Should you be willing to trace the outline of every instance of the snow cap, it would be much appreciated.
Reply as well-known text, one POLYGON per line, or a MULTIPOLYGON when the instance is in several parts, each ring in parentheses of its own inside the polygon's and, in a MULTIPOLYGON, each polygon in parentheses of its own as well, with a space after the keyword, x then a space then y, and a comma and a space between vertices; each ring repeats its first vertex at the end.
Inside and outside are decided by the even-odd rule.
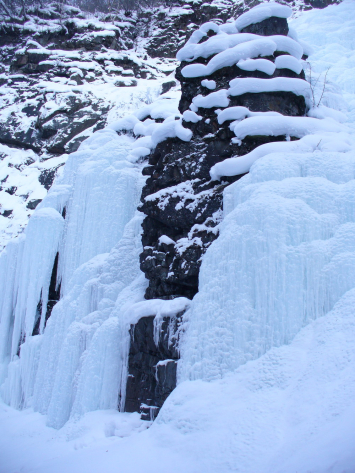
POLYGON ((260 4, 243 14, 235 21, 235 25, 238 31, 242 30, 246 27, 252 24, 258 23, 262 21, 271 17, 287 18, 292 15, 292 9, 288 6, 279 4, 275 2, 269 2, 260 4))

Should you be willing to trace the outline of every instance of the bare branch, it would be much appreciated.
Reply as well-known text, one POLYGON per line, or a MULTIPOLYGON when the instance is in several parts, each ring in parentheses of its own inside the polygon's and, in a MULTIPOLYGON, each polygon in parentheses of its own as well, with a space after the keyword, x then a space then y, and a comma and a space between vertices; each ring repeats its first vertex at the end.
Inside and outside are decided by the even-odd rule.
POLYGON ((322 93, 318 102, 317 106, 318 108, 323 98, 326 87, 327 81, 327 75, 329 71, 330 67, 331 66, 329 66, 325 74, 323 85, 323 88, 322 93))

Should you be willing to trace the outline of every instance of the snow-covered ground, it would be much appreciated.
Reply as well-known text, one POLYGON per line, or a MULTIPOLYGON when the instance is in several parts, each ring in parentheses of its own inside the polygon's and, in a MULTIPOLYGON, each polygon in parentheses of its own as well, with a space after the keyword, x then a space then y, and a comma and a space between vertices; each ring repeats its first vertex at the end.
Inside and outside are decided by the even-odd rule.
MULTIPOLYGON (((86 413, 80 419, 75 415, 59 430, 46 426, 47 418, 29 408, 19 412, 4 404, 0 405, 0 473, 111 472, 194 472, 226 473, 234 471, 244 473, 353 473, 355 469, 355 306, 354 235, 355 213, 351 188, 354 184, 355 150, 342 151, 320 148, 312 153, 269 154, 256 162, 248 175, 228 188, 225 194, 225 219, 221 227, 221 235, 207 252, 201 270, 200 291, 192 304, 182 352, 180 383, 165 403, 157 419, 149 429, 136 415, 107 410, 86 413), (237 323, 227 317, 238 307, 244 309, 237 323), (246 252, 238 253, 239 243, 246 252), (268 310, 259 312, 261 304, 268 310), (248 278, 256 283, 248 286, 248 278), (260 322, 260 315, 268 318, 260 322)), ((300 38, 311 44, 315 52, 310 57, 313 74, 324 73, 330 65, 323 105, 341 110, 347 115, 351 136, 355 121, 355 3, 345 0, 342 4, 305 13, 291 23, 300 38)), ((133 259, 139 250, 138 242, 127 251, 122 236, 121 243, 111 253, 80 267, 66 293, 77 291, 78 308, 85 299, 85 291, 91 295, 90 304, 99 297, 91 290, 97 286, 102 291, 101 306, 91 314, 92 320, 111 308, 118 292, 121 307, 133 295, 124 292, 108 262, 121 254, 133 259), (102 268, 99 287, 96 281, 98 268, 102 268)), ((56 377, 57 397, 49 407, 50 418, 55 419, 60 396, 66 395, 65 383, 70 383, 70 375, 64 368, 74 369, 66 360, 80 358, 80 353, 66 351, 62 363, 66 377, 56 377)), ((100 143, 98 136, 90 141, 93 154, 85 163, 85 179, 94 176, 94 147, 100 143)), ((108 320, 95 338, 98 348, 116 328, 108 320)), ((78 396, 82 388, 95 389, 95 376, 77 379, 78 396)), ((92 337, 92 330, 85 335, 83 320, 71 333, 73 340, 92 337)), ((69 297, 57 305, 69 321, 72 309, 69 297)), ((70 271, 89 258, 91 253, 75 261, 67 254, 70 271)), ((99 352, 94 351, 81 362, 92 364, 99 352)), ((138 240, 137 229, 126 227, 129 238, 138 240)), ((119 166, 107 158, 99 166, 119 166)), ((135 274, 123 274, 123 284, 134 278, 135 274)), ((48 377, 36 389, 48 389, 48 377)), ((123 169, 133 167, 126 161, 118 173, 119 180, 123 169)), ((42 358, 43 370, 49 377, 50 369, 42 358)), ((110 242, 103 242, 101 251, 109 251, 110 242)), ((323 93, 321 77, 315 93, 323 93)), ((106 348, 110 353, 116 353, 111 341, 106 348)), ((106 351, 101 349, 102 358, 96 365, 105 361, 106 351)), ((85 248, 98 255, 100 248, 85 248)), ((134 294, 140 294, 139 280, 134 294)), ((9 392, 16 386, 7 386, 9 392)))

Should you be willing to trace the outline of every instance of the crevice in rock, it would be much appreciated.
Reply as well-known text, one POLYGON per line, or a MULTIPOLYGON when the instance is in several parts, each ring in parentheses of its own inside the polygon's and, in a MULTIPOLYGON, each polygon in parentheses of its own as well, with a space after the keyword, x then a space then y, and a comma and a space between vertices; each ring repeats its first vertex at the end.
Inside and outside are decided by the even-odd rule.
MULTIPOLYGON (((52 270, 50 283, 48 293, 48 298, 45 317, 44 326, 45 327, 53 309, 56 303, 60 300, 60 296, 61 284, 57 284, 57 277, 59 257, 59 253, 57 252, 54 262, 52 270)), ((40 323, 42 311, 43 299, 42 292, 37 306, 36 317, 34 326, 32 336, 38 335, 40 332, 40 323)))

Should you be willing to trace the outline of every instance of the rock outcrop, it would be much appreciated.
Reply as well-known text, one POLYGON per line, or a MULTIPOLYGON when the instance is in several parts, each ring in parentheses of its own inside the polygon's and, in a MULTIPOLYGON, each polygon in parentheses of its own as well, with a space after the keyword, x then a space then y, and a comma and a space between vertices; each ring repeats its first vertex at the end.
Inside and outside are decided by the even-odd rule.
POLYGON ((131 342, 130 347, 128 369, 129 374, 127 381, 125 404, 124 411, 129 412, 140 412, 143 420, 154 420, 167 397, 176 386, 177 361, 179 357, 178 346, 178 330, 181 323, 181 313, 173 317, 164 317, 157 328, 155 316, 142 317, 137 324, 131 326, 130 335, 131 342))
MULTIPOLYGON (((213 165, 229 157, 245 155, 260 145, 271 141, 286 140, 285 136, 274 137, 260 136, 246 137, 241 143, 233 139, 234 135, 229 126, 232 120, 226 120, 222 124, 218 122, 217 107, 199 108, 197 122, 188 121, 188 115, 184 115, 183 124, 193 132, 193 138, 187 144, 176 138, 167 140, 159 144, 149 158, 149 166, 143 171, 149 176, 143 190, 141 209, 146 215, 143 225, 143 252, 141 256, 141 267, 149 281, 146 298, 169 298, 179 296, 192 298, 198 289, 198 275, 202 255, 218 235, 217 227, 222 215, 222 193, 226 185, 239 177, 212 181, 209 172, 213 165)), ((306 106, 304 97, 291 92, 275 91, 277 92, 247 93, 230 98, 229 107, 244 107, 252 112, 267 112, 274 111, 286 116, 305 116, 306 106)), ((214 93, 226 88, 231 80, 237 78, 252 78, 270 79, 278 77, 304 78, 303 70, 298 74, 288 69, 276 69, 271 76, 259 71, 251 72, 245 71, 236 65, 219 69, 207 78, 215 83, 214 93)), ((188 64, 183 61, 176 73, 176 77, 181 83, 182 95, 179 107, 181 113, 188 111, 194 97, 199 95, 206 97, 210 91, 201 83, 205 77, 191 78, 184 78, 180 71, 188 64)), ((287 20, 271 18, 264 21, 259 31, 270 34, 288 34, 287 20)), ((274 56, 268 56, 267 60, 274 61, 281 52, 275 52, 274 56)), ((199 58, 199 64, 207 61, 199 58)))
MULTIPOLYGON (((120 108, 110 92, 102 93, 103 88, 127 89, 128 95, 132 87, 140 86, 140 79, 154 79, 169 76, 161 86, 162 94, 177 84, 172 74, 176 67, 176 52, 203 22, 213 21, 219 24, 231 17, 236 17, 260 1, 256 0, 241 1, 215 0, 208 3, 199 0, 189 1, 177 0, 172 4, 155 8, 109 15, 89 16, 76 7, 55 3, 46 4, 44 9, 30 8, 22 19, 2 16, 0 34, 0 86, 2 90, 0 104, 0 137, 1 155, 12 165, 21 168, 16 178, 9 173, 1 173, 1 188, 7 193, 15 185, 11 182, 26 175, 29 190, 17 189, 10 200, 0 194, 1 203, 0 214, 0 248, 22 231, 33 211, 34 204, 43 198, 66 160, 66 154, 77 150, 81 143, 95 131, 105 126, 109 112, 111 117, 121 114, 111 109, 120 108), (11 149, 21 149, 21 158, 13 159, 11 149)), ((288 2, 295 10, 316 7, 323 7, 335 0, 293 0, 288 2)), ((249 30, 259 34, 252 25, 249 30)), ((197 253, 193 250, 193 257, 199 258, 197 253)), ((197 285, 191 280, 187 286, 197 285)), ((147 101, 152 100, 148 92, 147 101)), ((262 22, 257 28, 264 28, 262 22)), ((184 96, 189 99, 185 90, 184 96)))
MULTIPOLYGON (((178 138, 169 138, 159 143, 149 157, 148 165, 143 171, 148 177, 142 193, 140 210, 146 215, 143 225, 141 267, 149 282, 145 295, 146 299, 172 299, 182 296, 192 299, 198 290, 198 277, 202 258, 207 249, 218 236, 218 228, 223 212, 223 189, 243 175, 237 175, 216 181, 211 179, 210 170, 216 164, 230 157, 246 155, 259 146, 274 141, 287 141, 295 139, 292 135, 268 136, 262 132, 252 133, 241 140, 236 138, 230 125, 236 122, 233 113, 243 112, 238 121, 252 115, 300 117, 305 115, 307 110, 305 95, 281 88, 274 91, 252 90, 239 94, 230 92, 227 103, 222 102, 231 81, 237 79, 254 80, 272 80, 278 78, 297 79, 297 83, 309 88, 298 60, 293 58, 299 67, 278 67, 274 64, 286 64, 285 59, 277 61, 278 56, 290 57, 290 53, 283 50, 285 42, 281 39, 288 35, 287 19, 273 16, 256 23, 249 24, 240 32, 256 34, 262 37, 278 35, 280 46, 271 54, 259 54, 273 71, 267 73, 257 67, 250 71, 242 63, 219 67, 212 74, 188 77, 187 68, 190 64, 205 65, 216 55, 206 53, 206 48, 197 54, 193 62, 182 61, 176 72, 176 78, 180 81, 182 92, 179 108, 183 118, 182 125, 192 131, 192 139, 186 143, 178 138), (233 112, 230 117, 223 120, 218 118, 222 108, 233 112), (221 98, 215 103, 209 100, 221 91, 221 98)), ((141 410, 146 419, 146 405, 155 407, 153 418, 164 399, 156 394, 160 388, 158 378, 154 379, 152 372, 163 363, 163 355, 174 361, 166 361, 168 366, 178 358, 178 348, 174 345, 170 352, 159 349, 161 342, 154 342, 152 335, 153 316, 148 319, 141 319, 137 325, 131 327, 131 349, 129 359, 129 375, 127 387, 127 405, 130 410, 137 410, 140 401, 142 405, 141 410)), ((214 36, 219 27, 213 23, 208 23, 200 31, 201 39, 194 44, 201 44, 214 36)), ((174 372, 172 367, 168 379, 169 391, 175 382, 172 378, 174 372)), ((163 328, 160 336, 167 337, 163 328)))

